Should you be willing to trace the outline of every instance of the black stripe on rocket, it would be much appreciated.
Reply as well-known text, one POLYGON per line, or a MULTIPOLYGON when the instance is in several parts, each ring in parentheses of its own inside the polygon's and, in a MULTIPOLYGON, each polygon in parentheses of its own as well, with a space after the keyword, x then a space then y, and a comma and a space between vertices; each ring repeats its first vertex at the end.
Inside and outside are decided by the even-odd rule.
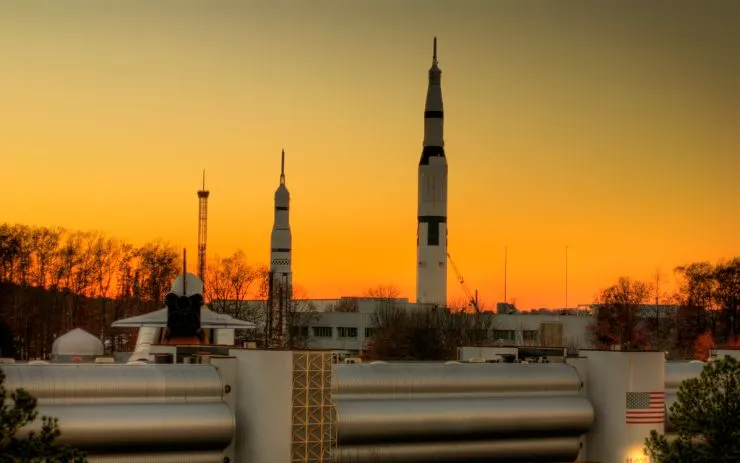
POLYGON ((442 223, 447 224, 447 217, 443 216, 418 216, 418 224, 427 223, 427 246, 439 246, 440 239, 440 234, 439 230, 442 223))

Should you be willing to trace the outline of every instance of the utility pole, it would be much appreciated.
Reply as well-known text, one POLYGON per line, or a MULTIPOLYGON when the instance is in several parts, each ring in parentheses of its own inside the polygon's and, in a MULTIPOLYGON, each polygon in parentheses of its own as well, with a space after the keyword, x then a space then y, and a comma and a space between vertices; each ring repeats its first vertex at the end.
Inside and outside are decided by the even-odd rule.
POLYGON ((508 305, 507 292, 507 247, 505 244, 505 249, 504 270, 504 303, 508 305))
POLYGON ((660 322, 659 299, 659 295, 660 275, 660 271, 659 267, 656 271, 656 283, 655 306, 656 328, 656 333, 660 340, 660 322))
POLYGON ((565 251, 565 308, 567 311, 568 307, 568 247, 566 244, 565 251))

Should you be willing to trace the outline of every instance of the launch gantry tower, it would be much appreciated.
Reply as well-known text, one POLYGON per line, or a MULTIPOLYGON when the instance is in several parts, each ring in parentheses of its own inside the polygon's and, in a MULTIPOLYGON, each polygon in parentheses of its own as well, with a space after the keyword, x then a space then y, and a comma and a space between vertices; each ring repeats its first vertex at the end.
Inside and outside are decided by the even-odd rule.
POLYGON ((208 200, 210 192, 205 189, 205 169, 203 172, 202 185, 202 189, 197 192, 199 200, 198 236, 198 275, 205 287, 206 254, 207 230, 207 220, 208 200))

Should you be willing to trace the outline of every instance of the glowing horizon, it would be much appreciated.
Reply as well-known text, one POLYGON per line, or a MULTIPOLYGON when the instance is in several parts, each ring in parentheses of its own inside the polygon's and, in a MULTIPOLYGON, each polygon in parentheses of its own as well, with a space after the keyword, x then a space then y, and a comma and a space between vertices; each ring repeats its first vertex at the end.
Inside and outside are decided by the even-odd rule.
MULTIPOLYGON (((565 305, 565 246, 568 250, 568 306, 592 302, 596 293, 622 276, 653 282, 659 267, 665 292, 674 289, 673 268, 694 261, 715 261, 740 255, 740 220, 733 214, 740 189, 734 177, 740 169, 740 137, 735 126, 740 117, 740 34, 730 19, 740 14, 737 3, 718 1, 710 8, 690 2, 649 2, 617 6, 572 0, 570 7, 514 2, 360 2, 350 5, 338 1, 257 3, 242 1, 129 2, 106 6, 93 2, 17 1, 0 5, 0 84, 0 146, 3 222, 93 230, 139 245, 158 238, 190 251, 189 268, 196 269, 197 191, 205 168, 209 191, 208 256, 227 255, 240 248, 255 265, 269 262, 274 193, 279 181, 281 148, 286 149, 286 183, 290 190, 294 282, 315 299, 362 295, 377 284, 394 285, 412 301, 415 295, 416 175, 423 134, 423 113, 432 37, 437 35, 445 110, 445 139, 449 170, 449 251, 469 286, 489 308, 503 298, 504 246, 508 246, 508 296, 524 309, 565 305)), ((452 267, 448 271, 448 300, 457 301, 463 294, 452 267)))

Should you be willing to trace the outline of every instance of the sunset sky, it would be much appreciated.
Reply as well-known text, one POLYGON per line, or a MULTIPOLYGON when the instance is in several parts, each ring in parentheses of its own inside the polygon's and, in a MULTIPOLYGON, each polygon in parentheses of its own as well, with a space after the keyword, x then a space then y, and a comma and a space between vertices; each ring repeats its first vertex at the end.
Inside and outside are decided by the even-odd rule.
MULTIPOLYGON (((565 245, 569 246, 569 306, 592 302, 596 293, 622 275, 651 281, 659 268, 668 291, 674 286, 673 267, 696 260, 715 260, 740 255, 740 2, 732 1, 325 0, 297 1, 59 1, 5 0, 0 7, 0 221, 98 231, 139 244, 159 237, 196 255, 197 191, 204 167, 210 191, 208 254, 227 255, 240 247, 255 264, 268 263, 274 191, 278 185, 281 149, 285 147, 287 185, 290 190, 294 280, 313 298, 361 295, 372 285, 392 284, 413 301, 415 294, 417 168, 422 146, 424 101, 434 35, 438 37, 445 109, 445 137, 449 168, 449 251, 469 285, 488 306, 503 299, 504 246, 508 244, 508 294, 521 308, 562 307, 565 302, 565 245)), ((455 300, 463 294, 451 266, 448 277, 449 298, 455 300)))

